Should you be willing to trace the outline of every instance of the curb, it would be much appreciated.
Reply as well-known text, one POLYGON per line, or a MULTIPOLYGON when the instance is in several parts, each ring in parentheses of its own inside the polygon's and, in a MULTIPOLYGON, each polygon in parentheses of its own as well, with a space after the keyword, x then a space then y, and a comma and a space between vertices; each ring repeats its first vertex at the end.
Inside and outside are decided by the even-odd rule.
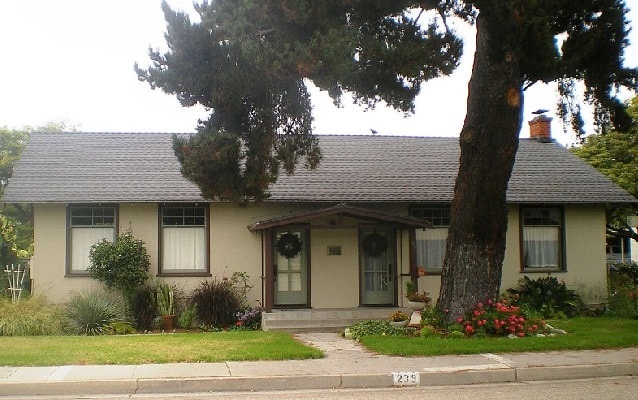
POLYGON ((411 383, 396 384, 394 374, 388 373, 351 375, 345 374, 336 374, 292 376, 172 378, 148 378, 109 380, 18 382, 0 383, 0 392, 2 396, 69 395, 97 395, 106 394, 127 395, 138 394, 171 393, 222 392, 286 390, 380 388, 414 386, 419 387, 537 381, 550 381, 638 375, 638 363, 613 363, 607 364, 517 368, 513 367, 474 369, 466 367, 449 368, 420 372, 411 383))

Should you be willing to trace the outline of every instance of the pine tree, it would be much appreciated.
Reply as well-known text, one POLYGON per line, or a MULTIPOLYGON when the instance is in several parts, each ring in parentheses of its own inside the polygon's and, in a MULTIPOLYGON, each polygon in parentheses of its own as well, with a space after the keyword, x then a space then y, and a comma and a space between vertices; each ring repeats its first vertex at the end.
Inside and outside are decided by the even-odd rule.
POLYGON ((507 223, 506 190, 517 149, 525 88, 537 82, 558 82, 563 96, 561 114, 582 131, 580 109, 574 99, 575 82, 583 82, 588 100, 594 105, 596 121, 600 126, 610 123, 623 130, 629 120, 623 106, 614 96, 616 86, 636 88, 637 72, 622 65, 628 30, 624 0, 478 0, 472 1, 450 0, 399 1, 329 0, 211 0, 196 7, 202 22, 192 22, 186 14, 175 12, 164 2, 169 52, 149 52, 153 65, 145 70, 136 65, 139 79, 176 96, 186 106, 199 103, 211 109, 211 118, 200 123, 198 135, 188 140, 176 138, 175 149, 186 175, 200 186, 205 197, 240 200, 264 199, 268 185, 275 181, 280 167, 289 174, 303 157, 312 169, 320 160, 320 151, 311 131, 312 114, 304 79, 310 79, 339 103, 343 91, 351 92, 358 103, 369 108, 383 102, 403 112, 411 113, 422 82, 453 72, 462 53, 462 41, 446 22, 454 16, 477 26, 477 46, 467 102, 467 114, 460 136, 461 155, 438 306, 449 310, 449 320, 471 308, 477 302, 499 295, 507 223))

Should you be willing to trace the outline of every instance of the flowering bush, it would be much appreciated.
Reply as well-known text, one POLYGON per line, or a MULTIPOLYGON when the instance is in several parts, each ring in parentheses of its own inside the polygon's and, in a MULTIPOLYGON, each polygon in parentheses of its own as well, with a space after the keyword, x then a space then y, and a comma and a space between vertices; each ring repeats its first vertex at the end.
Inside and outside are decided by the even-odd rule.
POLYGON ((503 336, 514 335, 520 337, 537 334, 545 328, 545 322, 539 318, 524 313, 518 305, 509 305, 507 299, 489 300, 485 303, 478 303, 466 318, 461 317, 457 318, 457 322, 461 325, 464 333, 468 336, 480 334, 491 336, 503 336))
POLYGON ((390 315, 389 317, 390 321, 397 322, 406 321, 410 319, 410 316, 403 312, 399 310, 390 315))
POLYGON ((237 321, 235 325, 236 327, 247 330, 257 330, 261 329, 261 323, 262 311, 260 307, 249 307, 235 314, 237 321))

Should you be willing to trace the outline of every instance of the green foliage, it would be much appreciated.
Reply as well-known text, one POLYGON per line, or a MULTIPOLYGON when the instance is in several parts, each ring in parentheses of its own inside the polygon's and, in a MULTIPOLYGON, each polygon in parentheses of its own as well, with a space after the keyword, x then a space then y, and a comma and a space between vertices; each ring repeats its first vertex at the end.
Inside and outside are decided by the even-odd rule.
MULTIPOLYGON (((638 97, 634 97, 631 101, 628 110, 633 122, 628 132, 611 131, 605 134, 588 136, 580 147, 576 147, 571 150, 619 186, 634 196, 638 198, 638 124, 638 97)), ((635 205, 607 205, 607 212, 608 234, 619 237, 633 237, 634 240, 638 240, 638 236, 632 230, 627 221, 627 217, 638 214, 638 210, 635 205)))
POLYGON ((403 11, 411 2, 399 1, 376 7, 360 4, 355 8, 342 2, 331 1, 311 6, 306 2, 208 1, 196 6, 202 22, 192 22, 185 14, 174 11, 164 2, 163 9, 168 28, 166 39, 171 50, 164 54, 154 51, 148 53, 154 65, 147 69, 135 66, 139 79, 178 97, 184 107, 199 103, 213 111, 209 120, 201 123, 198 134, 190 140, 178 140, 175 147, 185 175, 198 184, 207 198, 242 200, 265 198, 268 185, 277 179, 280 166, 291 174, 302 157, 309 168, 314 168, 321 159, 316 138, 311 135, 312 107, 304 79, 309 77, 339 101, 343 90, 352 90, 358 103, 372 107, 382 100, 402 111, 411 111, 422 80, 451 73, 461 55, 460 40, 437 29, 435 25, 421 28, 412 15, 403 11))
POLYGON ((155 302, 155 287, 146 283, 134 289, 130 299, 129 300, 129 306, 134 322, 136 328, 141 331, 150 331, 153 327, 153 321, 157 316, 157 308, 155 302))
POLYGON ((196 306, 196 313, 199 324, 209 327, 222 328, 234 325, 236 314, 241 310, 243 301, 240 294, 231 281, 227 277, 220 280, 216 278, 211 281, 203 281, 199 287, 195 289, 192 301, 196 306))
POLYGON ((150 257, 142 240, 135 239, 130 231, 120 235, 112 242, 104 240, 92 246, 89 253, 90 265, 88 270, 94 278, 101 282, 109 289, 116 289, 122 292, 126 298, 130 299, 135 289, 147 281, 150 264, 150 257))
POLYGON ((165 283, 160 283, 156 286, 155 295, 155 301, 159 315, 166 316, 175 315, 175 311, 174 307, 175 303, 174 294, 174 289, 172 286, 165 283))
POLYGON ((556 277, 543 277, 533 280, 526 276, 519 280, 519 287, 507 289, 508 294, 515 296, 520 304, 526 304, 531 308, 543 314, 544 318, 554 318, 563 316, 572 317, 578 314, 582 308, 582 302, 578 294, 573 290, 567 289, 565 282, 559 282, 556 277))
POLYGON ((184 329, 189 329, 194 326, 197 313, 196 310, 196 305, 192 305, 181 312, 178 318, 177 323, 178 327, 184 329))
POLYGON ((79 335, 98 335, 112 333, 112 323, 124 320, 125 313, 125 306, 120 297, 116 296, 112 293, 106 292, 102 290, 92 290, 81 292, 73 292, 69 301, 65 307, 65 314, 69 321, 69 332, 79 335))
POLYGON ((13 173, 13 169, 20 157, 29 137, 29 132, 26 130, 11 130, 4 127, 0 127, 0 198, 13 173))
POLYGON ((426 337, 387 336, 367 336, 362 338, 361 343, 375 353, 387 355, 398 355, 407 357, 422 356, 434 356, 450 354, 468 354, 538 352, 569 350, 604 349, 634 347, 638 340, 638 320, 633 319, 601 317, 591 318, 578 317, 570 319, 550 322, 555 327, 566 330, 569 334, 543 337, 529 337, 519 340, 514 340, 490 337, 474 337, 470 340, 452 340, 444 339, 437 335, 426 337))
POLYGON ((56 306, 48 304, 43 297, 36 296, 14 303, 0 296, 0 336, 24 336, 47 335, 58 335, 63 332, 64 324, 64 318, 62 310, 56 306))
POLYGON ((414 335, 414 330, 409 328, 392 326, 387 320, 371 320, 369 321, 362 321, 351 325, 348 329, 353 340, 360 340, 362 337, 372 335, 414 335))
POLYGON ((615 264, 610 266, 609 271, 609 314, 620 317, 625 317, 638 318, 638 264, 634 263, 628 264, 615 264))

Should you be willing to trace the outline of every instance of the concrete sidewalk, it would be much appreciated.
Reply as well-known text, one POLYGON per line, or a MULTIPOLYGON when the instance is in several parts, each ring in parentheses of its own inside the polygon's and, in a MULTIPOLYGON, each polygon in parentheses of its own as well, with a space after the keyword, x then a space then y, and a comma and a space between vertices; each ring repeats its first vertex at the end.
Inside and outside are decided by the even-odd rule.
POLYGON ((488 354, 455 356, 419 357, 393 357, 377 355, 364 349, 355 341, 344 339, 334 333, 311 333, 296 335, 299 340, 320 348, 327 354, 324 359, 308 360, 171 364, 82 366, 36 367, 0 367, 0 396, 107 394, 136 394, 189 392, 271 390, 353 388, 375 388, 397 386, 428 386, 587 378, 638 375, 638 347, 616 350, 575 351, 540 353, 488 354))

